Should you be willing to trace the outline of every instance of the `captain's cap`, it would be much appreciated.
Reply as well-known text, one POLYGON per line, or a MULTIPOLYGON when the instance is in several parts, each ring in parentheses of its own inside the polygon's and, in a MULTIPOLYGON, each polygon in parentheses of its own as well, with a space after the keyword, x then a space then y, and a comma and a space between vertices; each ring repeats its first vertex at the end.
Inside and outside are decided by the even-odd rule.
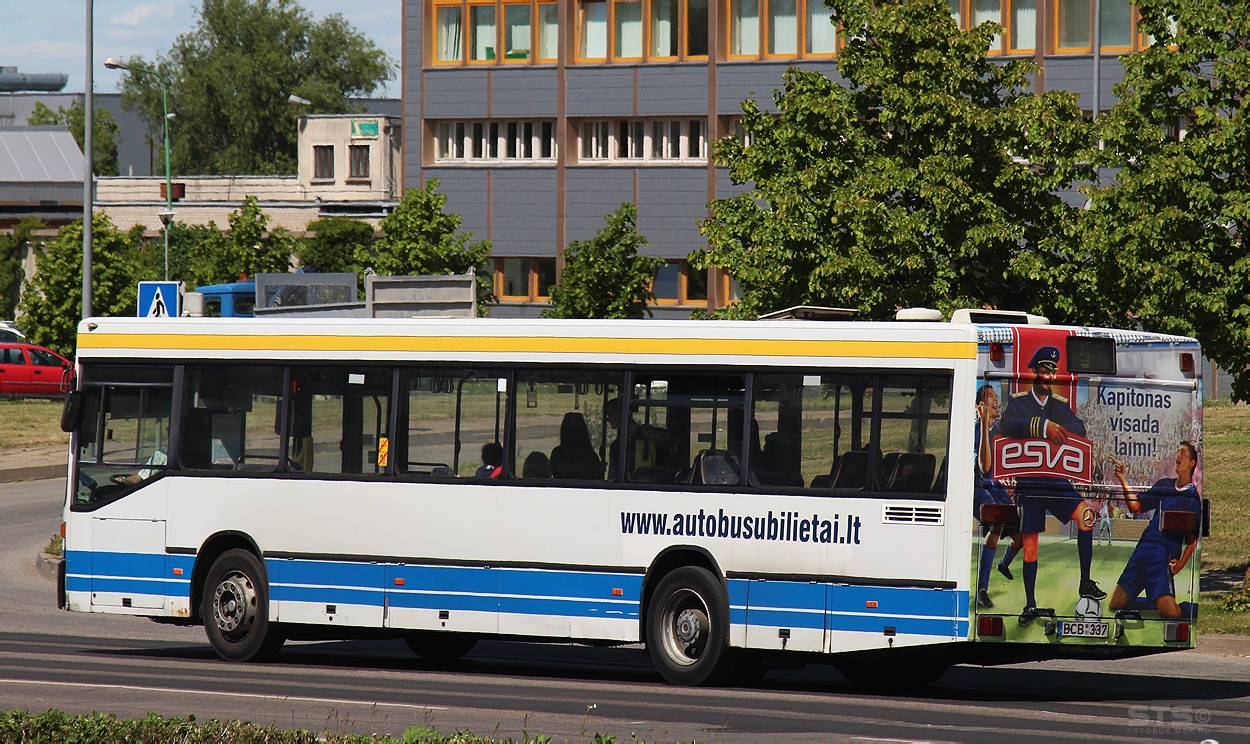
POLYGON ((1052 371, 1057 371, 1059 367, 1060 352, 1057 347, 1048 345, 1041 347, 1035 352, 1028 365, 1030 369, 1046 368, 1052 371))

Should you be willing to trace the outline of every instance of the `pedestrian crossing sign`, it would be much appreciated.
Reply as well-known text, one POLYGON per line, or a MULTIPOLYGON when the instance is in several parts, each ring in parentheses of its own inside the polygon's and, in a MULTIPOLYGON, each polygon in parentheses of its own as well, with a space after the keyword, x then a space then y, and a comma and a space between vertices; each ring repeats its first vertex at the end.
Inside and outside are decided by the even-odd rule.
POLYGON ((148 318, 171 317, 179 317, 181 310, 182 282, 170 281, 144 281, 139 283, 138 290, 138 316, 148 318))

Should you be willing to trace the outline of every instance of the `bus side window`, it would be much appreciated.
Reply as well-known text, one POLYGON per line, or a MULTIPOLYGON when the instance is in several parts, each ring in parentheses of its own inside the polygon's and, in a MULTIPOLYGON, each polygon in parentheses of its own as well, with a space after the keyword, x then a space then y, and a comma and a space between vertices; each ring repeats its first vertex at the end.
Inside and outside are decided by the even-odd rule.
POLYGON ((241 366, 223 364, 188 365, 184 377, 184 396, 180 453, 180 467, 193 470, 215 470, 228 469, 269 472, 278 470, 279 446, 278 429, 283 380, 283 368, 264 364, 241 366))
POLYGON ((292 414, 288 427, 287 468, 291 471, 332 474, 381 474, 387 471, 386 459, 379 456, 383 440, 388 438, 387 429, 390 408, 391 372, 389 368, 338 367, 312 368, 293 367, 290 410, 292 414))
POLYGON ((502 440, 506 393, 506 374, 497 370, 453 368, 409 368, 402 371, 400 430, 396 434, 399 441, 392 444, 398 472, 411 476, 443 479, 460 477, 470 479, 482 465, 483 445, 502 440))

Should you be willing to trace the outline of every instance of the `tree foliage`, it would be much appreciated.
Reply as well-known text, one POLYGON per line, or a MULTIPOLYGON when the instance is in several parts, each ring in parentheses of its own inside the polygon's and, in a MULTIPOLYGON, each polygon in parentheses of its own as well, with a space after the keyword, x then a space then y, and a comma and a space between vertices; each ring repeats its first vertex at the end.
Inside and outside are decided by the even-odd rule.
POLYGON ((1118 103, 1098 122, 1106 147, 1103 163, 1120 169, 1111 185, 1090 191, 1090 252, 1096 257, 1098 289, 1111 323, 1139 322, 1145 329, 1197 336, 1206 354, 1226 369, 1235 371, 1234 396, 1241 400, 1250 399, 1250 302, 1250 124, 1243 103, 1250 94, 1250 5, 1212 0, 1140 0, 1142 27, 1155 38, 1155 44, 1139 53, 1122 58, 1126 77, 1116 89, 1118 103))
POLYGON ((651 289, 654 276, 664 262, 662 258, 639 255, 638 251, 647 245, 647 240, 636 231, 637 207, 627 203, 605 218, 607 224, 592 239, 571 242, 564 254, 564 268, 551 295, 552 308, 543 312, 546 317, 569 318, 623 318, 638 319, 652 315, 647 303, 655 298, 651 289))
POLYGON ((1000 305, 1029 310, 1072 311, 1072 294, 1064 289, 1082 267, 1071 262, 1078 215, 1058 194, 1089 173, 1077 158, 1091 142, 1074 95, 1059 92, 1029 93, 1032 61, 991 62, 986 55, 991 38, 1003 30, 992 23, 961 32, 942 0, 831 0, 830 5, 845 45, 838 59, 843 85, 814 72, 790 69, 775 96, 776 114, 750 101, 743 103, 745 140, 728 137, 717 142, 716 160, 729 168, 734 184, 751 184, 746 193, 712 202, 713 216, 700 225, 710 246, 690 257, 696 268, 722 267, 741 284, 742 300, 722 314, 745 318, 799 303, 857 307, 865 317, 888 318, 897 307, 928 306, 943 309, 1000 305))
POLYGON ((356 258, 357 254, 367 251, 374 238, 374 227, 363 221, 345 217, 329 217, 316 220, 306 227, 316 235, 303 241, 298 251, 299 264, 307 270, 325 273, 348 272, 357 272, 356 258))
POLYGON ((0 234, 0 318, 13 318, 20 294, 23 275, 22 262, 23 247, 30 241, 33 231, 45 227, 41 221, 33 217, 28 217, 21 220, 10 234, 0 234))
MULTIPOLYGON (((95 175, 108 176, 119 176, 118 141, 120 129, 111 112, 105 108, 95 107, 93 122, 93 166, 95 175)), ((27 120, 28 125, 39 126, 66 126, 79 146, 80 150, 84 150, 85 132, 85 118, 83 105, 75 100, 67 111, 63 106, 54 111, 42 102, 37 102, 33 113, 27 120)))
POLYGON ((392 212, 379 222, 383 237, 357 252, 357 263, 361 266, 371 268, 379 275, 440 275, 463 274, 472 269, 476 272, 479 312, 483 312, 487 303, 493 302, 492 277, 487 261, 492 245, 487 241, 474 242, 472 233, 457 232, 462 220, 459 215, 445 213, 446 195, 438 193, 439 181, 430 179, 424 187, 408 189, 392 212))
POLYGON ((290 270, 291 258, 299 248, 299 241, 282 227, 269 228, 270 219, 260 208, 256 197, 250 196, 229 216, 229 230, 224 232, 212 221, 206 226, 189 226, 177 223, 170 228, 170 279, 182 280, 190 287, 238 281, 241 276, 252 276, 260 272, 286 272, 290 270))
MULTIPOLYGON (((303 113, 351 113, 354 109, 348 97, 369 95, 393 74, 393 61, 337 13, 317 21, 294 0, 203 0, 195 29, 178 37, 171 49, 158 57, 154 64, 134 56, 127 64, 156 71, 168 81, 169 110, 178 114, 170 124, 172 168, 187 174, 287 174, 296 172, 297 116, 303 113), (292 93, 313 102, 309 108, 287 101, 292 93)), ((140 113, 148 122, 155 142, 163 142, 163 109, 160 85, 149 75, 131 71, 123 80, 123 106, 140 113)))
MULTIPOLYGON (((76 346, 76 327, 81 316, 82 300, 82 267, 83 229, 81 219, 64 227, 56 239, 46 244, 36 255, 36 273, 26 284, 20 302, 19 327, 33 343, 46 346, 66 355, 72 355, 76 346)), ((100 316, 135 316, 138 281, 159 279, 163 269, 161 255, 152 243, 142 238, 143 229, 140 225, 128 232, 118 231, 105 214, 96 211, 93 224, 92 289, 93 314, 100 316)))

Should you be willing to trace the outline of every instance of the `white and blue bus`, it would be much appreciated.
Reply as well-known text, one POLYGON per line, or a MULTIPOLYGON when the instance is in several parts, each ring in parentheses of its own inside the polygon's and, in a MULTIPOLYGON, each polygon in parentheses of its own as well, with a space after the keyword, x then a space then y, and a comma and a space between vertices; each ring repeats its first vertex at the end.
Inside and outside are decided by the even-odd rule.
POLYGON ((645 644, 661 675, 674 684, 707 684, 772 663, 829 661, 854 680, 924 682, 958 662, 989 664, 1058 657, 1118 657, 1191 647, 1202 511, 1188 501, 1200 489, 1201 399, 1198 346, 1191 338, 1031 324, 1026 316, 965 315, 962 322, 751 322, 438 319, 90 319, 79 325, 77 390, 67 399, 63 425, 72 435, 61 602, 69 611, 126 614, 203 627, 222 658, 245 662, 272 656, 286 640, 400 636, 424 658, 456 659, 482 638, 645 644), (1109 512, 1114 530, 1087 562, 1087 537, 1109 512), (1159 550, 1184 553, 1157 568, 1159 550), (1171 495, 1155 493, 1172 472, 1171 495), (998 567, 986 580, 986 552, 998 567))

